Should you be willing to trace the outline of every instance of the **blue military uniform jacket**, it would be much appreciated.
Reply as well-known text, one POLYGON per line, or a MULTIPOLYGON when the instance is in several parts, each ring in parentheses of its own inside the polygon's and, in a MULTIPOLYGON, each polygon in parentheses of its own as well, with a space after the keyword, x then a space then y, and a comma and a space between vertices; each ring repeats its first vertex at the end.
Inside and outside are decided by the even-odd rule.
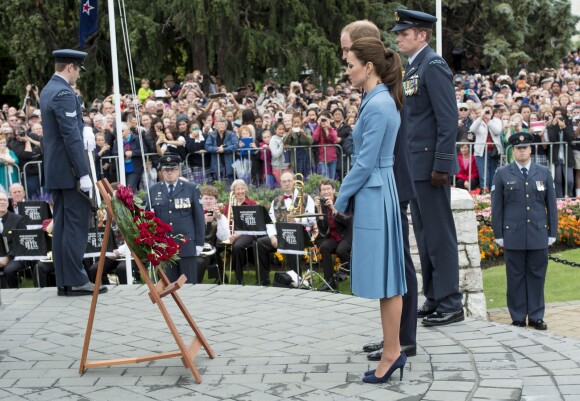
POLYGON ((54 75, 43 89, 40 96, 43 132, 43 169, 45 189, 71 189, 75 188, 80 177, 90 174, 85 155, 82 133, 84 123, 82 113, 80 100, 69 83, 61 76, 54 75))
POLYGON ((492 188, 492 225, 495 238, 504 239, 504 249, 521 250, 527 250, 544 249, 548 247, 548 237, 557 237, 558 227, 558 216, 555 191, 552 177, 548 168, 534 163, 531 164, 527 179, 526 179, 515 162, 498 169, 494 177, 492 188))
POLYGON ((407 122, 406 130, 411 154, 411 162, 414 181, 421 181, 430 180, 431 172, 435 171, 447 173, 451 176, 459 171, 456 150, 456 137, 458 117, 458 111, 452 81, 452 73, 445 61, 427 45, 415 58, 411 65, 407 67, 403 80, 403 86, 406 98, 403 110, 404 118, 407 122))
POLYGON ((191 257, 196 255, 196 246, 203 246, 205 235, 205 223, 203 211, 200 201, 200 192, 194 184, 179 179, 175 184, 175 188, 171 197, 169 196, 167 186, 165 182, 159 182, 150 187, 150 196, 152 207, 157 217, 166 223, 170 224, 173 229, 173 234, 182 234, 188 239, 188 243, 182 245, 179 256, 184 257, 191 257))

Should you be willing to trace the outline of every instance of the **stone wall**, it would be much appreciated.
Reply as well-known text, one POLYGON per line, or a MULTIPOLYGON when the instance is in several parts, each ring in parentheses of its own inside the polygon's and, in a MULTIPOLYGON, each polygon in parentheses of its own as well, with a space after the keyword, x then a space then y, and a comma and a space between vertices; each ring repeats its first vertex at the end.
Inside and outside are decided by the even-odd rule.
MULTIPOLYGON (((485 297, 483 290, 482 272, 480 266, 481 261, 478 240, 478 226, 474 210, 474 201, 466 190, 451 188, 451 203, 458 240, 459 274, 459 283, 460 289, 464 296, 464 306, 467 316, 486 318, 487 314, 485 297)), ((409 212, 411 253, 417 274, 419 292, 422 293, 422 280, 420 260, 412 226, 412 220, 409 212)))

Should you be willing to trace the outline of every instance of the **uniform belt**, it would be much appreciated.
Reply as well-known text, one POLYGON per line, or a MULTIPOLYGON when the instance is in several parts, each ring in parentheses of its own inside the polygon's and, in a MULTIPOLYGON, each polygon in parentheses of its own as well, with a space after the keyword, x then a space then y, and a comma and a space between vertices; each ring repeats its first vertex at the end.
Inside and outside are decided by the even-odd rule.
MULTIPOLYGON (((375 167, 380 168, 384 168, 393 167, 394 163, 394 156, 389 156, 387 157, 379 157, 376 162, 375 167)), ((351 161, 352 165, 354 165, 356 161, 357 157, 356 155, 352 155, 351 157, 351 161)))

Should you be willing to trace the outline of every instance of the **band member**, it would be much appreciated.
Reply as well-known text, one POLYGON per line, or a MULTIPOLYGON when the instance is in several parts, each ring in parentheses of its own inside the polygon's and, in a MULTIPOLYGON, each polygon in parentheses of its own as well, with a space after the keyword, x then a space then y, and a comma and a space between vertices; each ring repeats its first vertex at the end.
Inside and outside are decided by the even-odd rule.
MULTIPOLYGON (((43 163, 45 188, 51 191, 54 204, 53 212, 54 220, 52 247, 56 278, 59 295, 92 295, 94 286, 90 281, 82 263, 89 231, 90 201, 81 192, 89 193, 95 189, 89 175, 89 167, 85 156, 85 150, 89 149, 92 134, 92 146, 94 146, 94 135, 91 130, 83 130, 84 124, 80 101, 73 88, 80 75, 87 53, 71 50, 58 50, 53 52, 55 59, 55 73, 42 91, 40 98, 43 133, 43 163)), ((106 292, 107 288, 103 286, 99 291, 106 292)))
POLYGON ((531 162, 531 144, 534 139, 531 134, 520 132, 510 136, 509 141, 513 146, 514 162, 497 170, 492 187, 492 223, 495 241, 504 248, 504 257, 506 264, 507 286, 507 304, 514 326, 524 327, 528 318, 528 325, 540 330, 547 330, 547 325, 543 320, 545 308, 544 299, 544 286, 548 260, 548 246, 555 242, 558 232, 558 214, 555 191, 552 176, 548 168, 531 162))
POLYGON ((401 52, 410 58, 402 81, 406 99, 401 118, 407 123, 408 142, 411 153, 411 167, 417 198, 411 200, 411 213, 421 264, 425 302, 416 314, 423 319, 422 324, 429 326, 444 325, 464 320, 462 294, 459 290, 459 271, 457 239, 451 206, 450 177, 459 171, 456 152, 456 137, 458 112, 451 71, 446 62, 428 46, 436 17, 422 12, 397 9, 397 23, 391 31, 397 34, 396 40, 401 52))
POLYGON ((0 231, 3 237, 7 239, 8 251, 7 255, 0 255, 0 268, 4 273, 8 288, 18 288, 19 286, 17 273, 27 265, 24 261, 15 261, 14 248, 12 242, 12 229, 26 229, 25 220, 23 216, 17 215, 8 211, 9 202, 8 197, 4 192, 0 192, 0 218, 1 224, 0 231))
MULTIPOLYGON (((246 254, 245 249, 251 246, 255 240, 255 236, 249 235, 236 234, 232 233, 229 240, 232 245, 232 250, 233 264, 235 271, 237 284, 243 284, 243 269, 246 254)), ((247 197, 247 185, 242 179, 236 179, 231 186, 231 191, 233 194, 233 204, 227 203, 225 206, 224 212, 228 220, 233 221, 233 216, 228 215, 232 206, 253 206, 257 204, 255 201, 247 197)))
MULTIPOLYGON (((287 171, 281 174, 280 178, 283 194, 272 201, 269 214, 273 224, 266 224, 267 232, 267 236, 259 238, 257 242, 260 284, 265 286, 270 284, 269 276, 270 270, 270 254, 278 249, 278 240, 275 225, 276 222, 285 222, 289 221, 303 224, 305 226, 313 226, 315 219, 311 217, 299 218, 292 218, 289 212, 289 208, 296 208, 298 204, 300 194, 298 189, 294 189, 294 176, 291 172, 287 171)), ((309 195, 303 194, 304 198, 303 201, 305 213, 314 213, 314 201, 309 195)), ((287 255, 286 259, 291 269, 298 272, 298 258, 293 255, 287 255)))
MULTIPOLYGON (((220 209, 217 205, 217 201, 219 197, 219 191, 213 186, 207 185, 202 187, 200 191, 205 223, 205 229, 204 248, 200 255, 197 256, 197 282, 202 283, 206 271, 209 265, 213 262, 215 263, 216 246, 218 242, 226 241, 230 236, 227 218, 221 213, 220 209)), ((220 279, 221 275, 217 274, 215 278, 220 279)))
POLYGON ((334 272, 332 254, 336 254, 343 263, 350 261, 350 253, 352 241, 351 218, 344 215, 337 214, 336 216, 332 213, 335 200, 335 186, 332 180, 324 179, 319 185, 319 190, 320 196, 315 198, 315 205, 317 213, 322 215, 317 217, 318 234, 315 241, 316 245, 319 246, 322 257, 322 263, 325 281, 329 284, 331 290, 337 290, 337 283, 334 276, 334 272))
POLYGON ((197 284, 196 255, 202 252, 204 242, 205 230, 203 211, 200 202, 199 190, 194 184, 179 179, 181 158, 177 155, 167 153, 160 158, 159 169, 163 171, 163 181, 157 183, 150 187, 151 206, 158 218, 172 226, 173 234, 182 234, 188 241, 182 244, 179 252, 180 260, 175 264, 168 267, 165 271, 168 278, 171 282, 176 281, 183 273, 187 278, 187 282, 197 284))

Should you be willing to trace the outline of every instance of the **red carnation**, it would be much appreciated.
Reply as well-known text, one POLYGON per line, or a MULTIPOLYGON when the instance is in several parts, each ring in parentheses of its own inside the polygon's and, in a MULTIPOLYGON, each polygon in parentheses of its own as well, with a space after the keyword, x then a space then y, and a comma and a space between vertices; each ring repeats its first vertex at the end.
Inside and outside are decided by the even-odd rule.
POLYGON ((117 187, 116 192, 116 197, 124 203, 128 209, 132 211, 136 209, 135 208, 133 201, 133 192, 131 188, 123 186, 124 185, 119 184, 117 187))

